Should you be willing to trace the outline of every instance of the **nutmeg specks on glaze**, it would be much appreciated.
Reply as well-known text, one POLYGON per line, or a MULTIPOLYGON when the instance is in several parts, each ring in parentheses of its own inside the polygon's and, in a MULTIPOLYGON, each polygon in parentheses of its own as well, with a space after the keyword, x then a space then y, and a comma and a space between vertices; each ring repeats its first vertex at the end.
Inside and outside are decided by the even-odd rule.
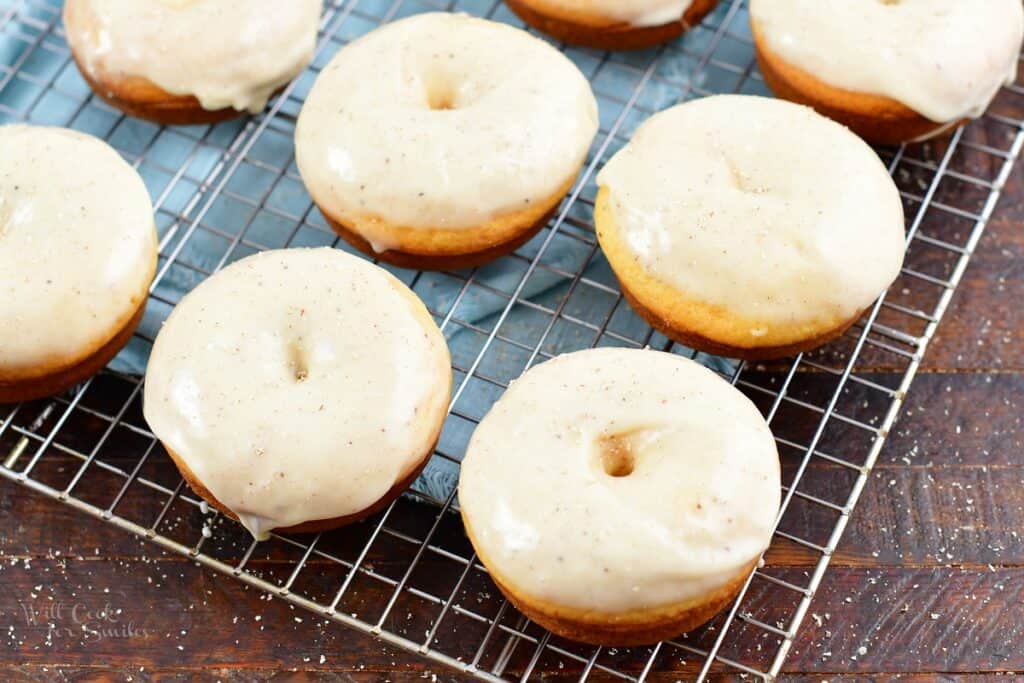
POLYGON ((598 127, 596 102, 586 79, 569 59, 544 42, 511 26, 459 14, 426 13, 387 24, 344 47, 320 75, 304 105, 296 127, 296 158, 304 181, 318 206, 340 223, 361 225, 361 233, 379 252, 393 247, 366 227, 376 220, 401 228, 472 229, 535 202, 546 201, 576 175, 598 127))
POLYGON ((0 327, 8 331, 0 347, 0 382, 35 377, 41 367, 60 368, 70 365, 102 347, 134 315, 144 299, 156 265, 157 238, 150 197, 138 173, 112 148, 95 137, 67 129, 22 125, 0 126, 0 327))
POLYGON ((698 99, 660 112, 642 124, 632 139, 599 173, 598 180, 608 213, 608 225, 597 224, 600 239, 624 245, 608 258, 629 258, 653 278, 697 302, 722 309, 750 323, 744 335, 753 340, 815 325, 836 326, 854 317, 872 303, 899 274, 904 252, 903 210, 897 188, 874 151, 847 129, 803 106, 763 97, 724 95, 698 99))
POLYGON ((516 380, 475 429, 462 465, 458 497, 476 549, 487 567, 530 598, 579 610, 611 613, 656 607, 695 598, 724 584, 768 546, 780 500, 779 460, 771 433, 755 406, 727 382, 691 360, 662 352, 608 348, 569 353, 535 367, 516 380))
POLYGON ((350 515, 366 509, 407 476, 426 458, 446 412, 451 375, 447 344, 420 301, 390 273, 366 261, 337 250, 325 248, 272 251, 245 258, 210 277, 185 298, 172 313, 155 342, 147 374, 144 413, 155 434, 258 539, 271 529, 350 515))

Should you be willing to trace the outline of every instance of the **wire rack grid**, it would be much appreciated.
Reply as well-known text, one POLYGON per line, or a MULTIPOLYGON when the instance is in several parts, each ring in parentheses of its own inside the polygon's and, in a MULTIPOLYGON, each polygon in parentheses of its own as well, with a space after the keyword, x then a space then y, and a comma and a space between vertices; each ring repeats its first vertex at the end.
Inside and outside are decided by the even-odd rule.
POLYGON ((597 245, 591 225, 595 170, 623 145, 644 118, 672 104, 717 92, 768 93, 756 69, 744 0, 725 0, 704 23, 670 46, 632 53, 603 53, 560 46, 590 79, 600 103, 601 129, 581 178, 548 227, 516 253, 479 269, 446 274, 391 270, 423 298, 450 342, 455 380, 450 412, 435 455, 411 491, 369 521, 316 537, 279 535, 255 544, 238 525, 206 508, 185 485, 142 419, 140 371, 159 325, 182 295, 226 263, 267 248, 340 244, 306 195, 296 169, 291 141, 296 115, 317 73, 341 46, 389 20, 426 10, 463 11, 521 25, 497 0, 329 0, 325 4, 317 50, 311 66, 261 115, 211 127, 164 128, 124 117, 93 96, 75 69, 62 32, 59 0, 0 0, 0 121, 70 126, 105 138, 140 171, 153 197, 160 236, 160 263, 143 324, 110 370, 54 399, 0 408, 0 475, 316 613, 486 680, 527 679, 551 671, 584 679, 645 681, 652 673, 702 681, 710 675, 745 674, 771 681, 779 673, 921 360, 975 248, 1024 142, 1024 87, 1005 88, 987 115, 940 142, 879 151, 900 188, 907 214, 907 262, 897 282, 841 340, 784 363, 754 366, 696 354, 656 334, 629 310, 597 245), (783 464, 784 495, 772 546, 730 609, 706 626, 674 641, 638 648, 589 648, 552 636, 518 614, 493 586, 462 532, 455 492, 458 466, 473 426, 523 369, 565 351, 606 345, 657 348, 696 357, 728 378, 759 405, 776 435, 783 464))

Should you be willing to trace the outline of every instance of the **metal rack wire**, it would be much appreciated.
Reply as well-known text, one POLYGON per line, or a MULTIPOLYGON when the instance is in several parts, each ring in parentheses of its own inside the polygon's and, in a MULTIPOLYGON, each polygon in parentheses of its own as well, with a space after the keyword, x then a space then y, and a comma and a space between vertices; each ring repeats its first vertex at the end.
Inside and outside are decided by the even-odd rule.
MULTIPOLYGON (((532 364, 570 350, 600 345, 646 346, 694 355, 653 332, 628 309, 596 244, 591 224, 595 170, 624 143, 645 117, 676 102, 717 92, 767 93, 753 58, 744 0, 726 0, 702 25, 671 46, 623 55, 565 48, 592 82, 601 106, 601 130, 580 180, 546 229, 517 253, 479 270, 440 274, 392 270, 425 300, 452 345, 455 382, 450 414, 436 454, 410 493, 367 522, 316 537, 279 536, 254 544, 236 524, 210 511, 188 490, 141 418, 141 380, 131 373, 110 371, 55 399, 0 408, 0 475, 307 609, 483 679, 526 679, 554 667, 561 674, 640 681, 656 670, 701 681, 711 673, 743 673, 771 681, 779 672, 933 334, 950 301, 1024 142, 1024 87, 1007 87, 988 114, 943 142, 880 151, 901 189, 908 217, 906 266, 895 285, 845 337, 825 348, 783 364, 753 367, 700 356, 759 404, 776 435, 783 461, 784 497, 773 545, 730 609, 701 630, 652 647, 616 649, 586 647, 553 637, 519 615, 495 590, 462 533, 455 492, 458 464, 473 426, 513 378, 532 364)), ((391 19, 426 10, 463 11, 521 25, 497 0, 328 0, 312 66, 260 116, 210 127, 163 128, 121 116, 92 95, 76 71, 61 31, 59 0, 0 0, 0 123, 19 121, 71 126, 105 138, 140 170, 154 198, 160 235, 160 264, 143 324, 121 359, 144 357, 160 323, 183 293, 225 264, 261 249, 338 243, 305 193, 295 167, 291 141, 296 114, 317 73, 343 44, 391 19)))

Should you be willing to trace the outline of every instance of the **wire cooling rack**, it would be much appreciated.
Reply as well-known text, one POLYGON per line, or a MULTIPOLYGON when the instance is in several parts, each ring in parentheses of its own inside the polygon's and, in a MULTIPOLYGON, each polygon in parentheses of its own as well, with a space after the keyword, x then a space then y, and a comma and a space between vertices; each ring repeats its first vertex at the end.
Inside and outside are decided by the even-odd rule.
POLYGON ((471 430, 512 379, 530 365, 567 351, 602 345, 652 347, 694 355, 653 332, 629 310, 597 245, 591 225, 595 172, 650 114, 680 101, 717 92, 768 94, 755 66, 744 0, 728 0, 683 39, 660 49, 618 54, 564 49, 590 80, 599 98, 602 128, 579 182, 547 229, 516 253, 480 269, 446 274, 392 270, 424 299, 451 344, 455 377, 451 408, 436 454, 410 492, 383 513, 346 529, 315 536, 279 536, 257 545, 233 522, 209 510, 189 491, 142 420, 140 371, 160 323, 183 294, 224 264, 268 247, 340 245, 306 195, 295 166, 291 139, 297 112, 317 73, 343 44, 390 20, 425 10, 458 10, 520 25, 504 6, 493 0, 333 0, 326 3, 314 64, 259 116, 210 127, 163 128, 121 116, 92 95, 71 62, 60 21, 59 0, 0 0, 0 123, 21 121, 74 127, 107 139, 142 173, 156 205, 161 260, 145 317, 137 335, 109 370, 63 396, 0 409, 0 475, 324 616, 484 679, 527 679, 554 670, 562 677, 643 680, 656 671, 694 680, 720 673, 749 674, 769 681, 778 674, 916 370, 990 216, 1024 140, 1024 87, 1012 86, 1003 91, 987 115, 941 142, 880 151, 901 190, 908 218, 906 268, 890 290, 842 340, 790 362, 755 367, 699 355, 761 406, 777 438, 783 463, 784 496, 773 546, 732 607, 705 627, 678 639, 650 647, 610 649, 581 646, 550 635, 518 614, 496 591, 462 532, 455 495, 458 466, 471 430))

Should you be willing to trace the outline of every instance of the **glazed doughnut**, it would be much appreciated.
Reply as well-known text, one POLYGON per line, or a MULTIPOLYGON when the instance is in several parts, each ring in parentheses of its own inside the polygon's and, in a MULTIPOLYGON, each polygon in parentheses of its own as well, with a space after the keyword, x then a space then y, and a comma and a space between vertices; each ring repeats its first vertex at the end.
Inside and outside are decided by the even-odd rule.
POLYGON ((904 251, 903 210, 898 190, 874 151, 849 130, 803 106, 768 98, 725 94, 696 100, 657 113, 640 127, 634 137, 599 173, 595 217, 598 239, 627 299, 647 322, 673 340, 709 353, 752 360, 780 357, 808 350, 842 334, 891 284, 901 269, 904 251))
POLYGON ((451 269, 477 265, 516 249, 544 226, 575 179, 598 128, 597 105, 586 79, 566 57, 539 39, 510 26, 458 14, 426 13, 385 25, 343 48, 319 76, 300 114, 296 131, 296 156, 301 175, 314 201, 337 232, 356 247, 379 260, 416 269, 451 269))
POLYGON ((569 353, 532 368, 512 384, 475 430, 460 470, 459 499, 466 530, 479 557, 502 592, 520 611, 555 634, 587 643, 618 646, 654 643, 703 624, 732 600, 770 542, 780 503, 780 466, 774 438, 752 401, 713 372, 681 356, 656 351, 606 348, 569 353))
POLYGON ((0 403, 12 403, 54 395, 97 373, 127 343, 142 316, 156 267, 157 238, 150 197, 138 173, 104 142, 84 134, 65 129, 17 125, 0 126, 0 403))
POLYGON ((431 455, 445 416, 451 383, 450 359, 444 339, 420 300, 394 276, 366 261, 337 250, 324 248, 268 251, 238 261, 205 280, 177 305, 156 339, 148 366, 144 396, 144 416, 192 488, 207 502, 244 525, 259 540, 272 530, 321 531, 354 521, 381 509, 408 487, 431 455))
POLYGON ((71 51, 81 73, 98 96, 127 114, 165 124, 215 123, 244 113, 260 113, 270 98, 303 70, 314 52, 322 0, 67 0, 64 9, 64 22, 71 51))
POLYGON ((952 130, 964 120, 981 116, 1003 84, 1015 81, 1024 25, 1024 9, 1018 0, 751 0, 750 15, 760 68, 768 85, 778 95, 810 106, 845 125, 872 143, 891 144, 927 138, 952 130))
POLYGON ((717 5, 718 0, 506 0, 506 5, 528 24, 566 43, 607 50, 622 50, 648 47, 674 39, 702 21, 717 5))

